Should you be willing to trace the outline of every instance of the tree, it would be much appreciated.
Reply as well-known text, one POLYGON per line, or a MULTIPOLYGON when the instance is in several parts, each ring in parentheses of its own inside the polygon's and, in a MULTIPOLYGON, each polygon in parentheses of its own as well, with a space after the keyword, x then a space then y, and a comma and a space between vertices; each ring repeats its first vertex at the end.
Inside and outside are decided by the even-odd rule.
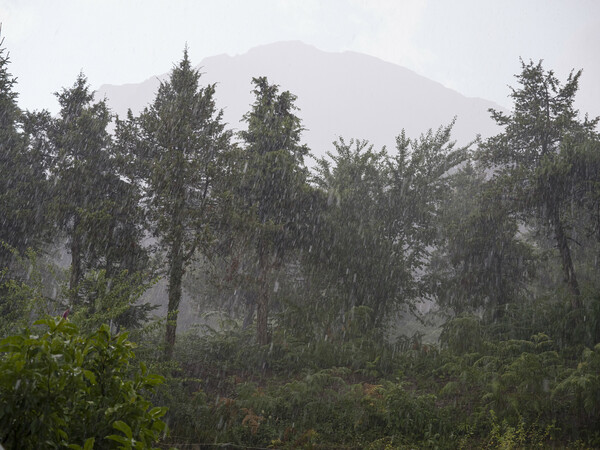
MULTIPOLYGON (((322 315, 332 320, 347 316, 357 307, 367 307, 372 316, 366 322, 369 327, 380 323, 384 315, 379 313, 388 309, 400 285, 409 284, 402 263, 402 254, 393 252, 393 237, 386 233, 385 210, 388 206, 386 195, 387 183, 387 155, 385 150, 375 151, 367 141, 345 141, 342 137, 334 143, 335 152, 328 152, 329 159, 323 158, 318 161, 315 183, 328 200, 317 226, 312 250, 305 255, 313 283, 326 293, 328 300, 322 307, 327 308, 322 315)), ((327 323, 326 328, 331 329, 332 325, 327 323)))
POLYGON ((0 270, 8 265, 12 259, 10 251, 4 244, 23 254, 28 247, 38 247, 47 229, 45 222, 45 208, 48 189, 45 171, 46 167, 45 156, 39 147, 30 144, 30 131, 32 120, 28 120, 29 115, 23 115, 17 104, 17 93, 13 91, 16 81, 8 71, 9 55, 3 47, 3 38, 0 38, 0 270))
POLYGON ((572 170, 578 157, 578 148, 595 135, 595 129, 599 119, 589 120, 587 116, 581 121, 573 105, 582 71, 569 75, 565 84, 561 84, 552 71, 545 71, 541 63, 522 63, 522 72, 516 76, 520 87, 511 89, 511 96, 514 102, 512 113, 508 115, 491 109, 493 119, 504 128, 504 132, 488 140, 481 148, 479 159, 489 168, 494 169, 494 179, 512 201, 512 209, 520 215, 522 221, 528 221, 531 225, 536 218, 552 230, 561 261, 565 282, 571 294, 571 307, 581 308, 580 289, 572 256, 569 232, 569 210, 578 195, 578 189, 573 189, 582 179, 572 170))
POLYGON ((486 181, 485 171, 469 162, 453 176, 450 194, 442 208, 441 219, 437 229, 440 234, 440 244, 436 252, 435 263, 439 290, 437 297, 441 304, 452 307, 456 313, 474 312, 483 307, 495 318, 502 314, 502 310, 508 303, 516 300, 525 290, 533 275, 533 252, 531 246, 518 237, 518 225, 505 200, 494 184, 486 181))
POLYGON ((168 315, 166 327, 165 352, 166 359, 171 359, 175 342, 178 310, 182 294, 182 281, 187 266, 197 250, 204 250, 211 240, 211 226, 217 219, 215 199, 212 192, 214 183, 220 169, 218 159, 229 146, 231 132, 225 131, 222 121, 222 111, 217 110, 214 99, 215 85, 199 88, 200 73, 192 68, 186 48, 183 58, 172 70, 168 81, 162 82, 153 103, 143 111, 137 120, 130 116, 130 126, 121 128, 122 134, 131 133, 129 137, 123 136, 123 142, 138 141, 136 150, 138 173, 144 181, 149 215, 153 234, 165 250, 167 262, 168 294, 168 315))
POLYGON ((239 210, 244 218, 246 237, 255 252, 258 289, 257 300, 257 338, 260 345, 268 344, 269 273, 282 264, 285 253, 296 245, 302 222, 301 212, 305 209, 307 171, 303 164, 308 148, 300 143, 302 128, 300 119, 294 114, 296 97, 288 91, 279 93, 279 86, 269 84, 266 77, 253 78, 255 101, 250 112, 243 117, 248 126, 247 130, 239 133, 245 145, 241 178, 235 189, 240 203, 239 210))
POLYGON ((85 273, 86 250, 90 249, 91 235, 98 230, 96 221, 103 213, 105 199, 103 190, 108 186, 105 177, 108 173, 110 137, 106 129, 110 119, 109 111, 104 102, 93 103, 93 94, 90 90, 84 75, 80 74, 72 87, 56 93, 61 109, 58 117, 49 124, 48 136, 53 158, 50 175, 54 186, 52 194, 53 198, 52 206, 57 227, 68 236, 71 264, 69 286, 72 304, 78 303, 77 288, 85 273))
POLYGON ((387 222, 390 236, 393 236, 396 251, 403 254, 404 266, 413 276, 412 283, 403 287, 402 297, 406 299, 421 299, 433 297, 435 290, 435 280, 431 279, 431 263, 433 250, 442 243, 438 232, 443 212, 443 205, 447 202, 453 179, 453 175, 468 157, 468 147, 457 147, 451 136, 454 120, 448 126, 441 126, 436 130, 431 129, 417 138, 408 138, 403 131, 396 139, 396 151, 388 165, 390 190, 388 191, 389 205, 387 222))
MULTIPOLYGON (((105 279, 109 291, 122 285, 125 278, 129 282, 142 285, 139 272, 146 272, 147 253, 141 244, 143 234, 141 210, 138 204, 139 194, 137 187, 125 178, 120 155, 116 153, 116 149, 107 130, 111 115, 104 101, 95 102, 84 74, 80 74, 71 88, 65 89, 56 94, 61 107, 58 117, 30 116, 28 123, 31 146, 45 148, 50 160, 49 173, 51 184, 50 218, 54 220, 54 227, 66 237, 71 257, 68 301, 71 307, 90 313, 96 313, 97 292, 86 288, 92 273, 99 274, 105 279)), ((127 303, 131 314, 144 313, 149 305, 135 305, 127 303)))
POLYGON ((315 272, 329 289, 334 288, 335 294, 342 297, 341 313, 346 315, 354 306, 367 306, 372 313, 368 327, 380 327, 400 305, 411 306, 417 300, 433 295, 434 291, 426 274, 433 248, 438 242, 437 225, 443 200, 449 188, 451 178, 449 174, 465 157, 464 149, 456 149, 450 139, 451 125, 435 132, 430 131, 417 139, 408 139, 403 132, 397 139, 396 152, 391 156, 384 150, 377 152, 364 141, 352 141, 348 144, 342 139, 336 143, 336 153, 328 153, 329 159, 319 160, 316 182, 328 197, 328 205, 320 225, 316 247, 309 258, 316 268, 315 272))

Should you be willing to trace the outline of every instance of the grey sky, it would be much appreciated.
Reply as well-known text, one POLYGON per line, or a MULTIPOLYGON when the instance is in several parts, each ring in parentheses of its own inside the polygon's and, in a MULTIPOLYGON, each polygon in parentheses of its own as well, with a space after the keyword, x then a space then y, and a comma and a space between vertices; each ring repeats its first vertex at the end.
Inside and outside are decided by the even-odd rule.
POLYGON ((81 69, 88 77, 91 85, 133 83, 170 70, 187 41, 193 63, 198 63, 205 57, 223 53, 236 55, 258 45, 284 40, 299 40, 328 51, 351 50, 369 54, 404 66, 469 96, 482 97, 510 107, 507 85, 513 83, 513 75, 519 71, 519 57, 545 60, 545 67, 554 69, 563 80, 570 68, 584 68, 578 107, 595 115, 600 115, 600 1, 590 0, 488 0, 327 0, 197 0, 45 0, 0 0, 0 17, 5 44, 11 55, 11 72, 17 76, 21 107, 32 109, 47 108, 54 112, 58 108, 53 92, 72 84, 81 69))

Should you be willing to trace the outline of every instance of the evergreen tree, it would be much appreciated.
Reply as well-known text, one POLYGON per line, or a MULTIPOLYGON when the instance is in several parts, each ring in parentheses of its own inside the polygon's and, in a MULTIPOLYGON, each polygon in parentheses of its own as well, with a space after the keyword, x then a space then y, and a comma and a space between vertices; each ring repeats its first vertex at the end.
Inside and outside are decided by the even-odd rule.
POLYGON ((138 189, 124 175, 123 164, 107 130, 111 115, 104 101, 95 102, 84 74, 80 74, 71 88, 65 89, 56 94, 61 108, 59 114, 55 119, 30 116, 29 125, 32 145, 44 147, 50 156, 50 178, 52 183, 51 216, 58 231, 66 236, 71 259, 69 286, 69 300, 72 306, 85 305, 89 313, 95 312, 96 294, 83 288, 84 280, 90 271, 101 271, 103 280, 123 279, 125 270, 134 279, 138 279, 137 271, 146 271, 147 255, 141 244, 143 231, 138 189))
POLYGON ((252 109, 244 116, 248 129, 239 133, 245 144, 243 158, 242 175, 236 189, 244 222, 245 234, 256 255, 257 293, 256 297, 257 311, 257 340, 262 345, 269 343, 268 328, 268 315, 270 294, 269 273, 282 265, 285 252, 297 246, 304 216, 306 212, 307 188, 306 181, 307 173, 304 163, 304 157, 308 152, 307 146, 300 144, 302 128, 300 119, 294 114, 296 97, 288 91, 280 93, 277 85, 271 85, 265 77, 253 78, 255 99, 252 109))
POLYGON ((581 121, 573 105, 582 71, 571 73, 563 86, 551 71, 545 71, 541 63, 522 63, 522 72, 516 76, 520 87, 512 90, 511 96, 514 102, 513 111, 508 116, 499 111, 491 110, 492 116, 497 123, 504 127, 504 132, 488 140, 482 147, 479 157, 486 166, 494 170, 494 180, 504 189, 504 195, 512 200, 512 209, 531 225, 537 220, 549 227, 553 234, 560 256, 565 282, 571 292, 571 304, 573 308, 581 308, 580 290, 572 254, 569 232, 569 211, 578 194, 578 189, 573 188, 581 181, 572 168, 578 158, 578 149, 595 134, 598 118, 591 120, 586 117, 581 121))
POLYGON ((86 269, 86 260, 94 239, 94 234, 99 230, 97 221, 103 217, 105 196, 103 190, 108 186, 106 177, 109 173, 109 155, 110 137, 106 129, 111 117, 104 101, 93 103, 93 94, 90 90, 84 75, 80 74, 72 87, 56 94, 61 108, 58 117, 49 124, 48 137, 52 155, 51 179, 53 184, 53 212, 58 229, 67 235, 71 258, 71 267, 69 285, 72 303, 78 303, 77 287, 82 280, 86 269))
POLYGON ((29 133, 32 121, 27 118, 34 115, 23 115, 17 105, 17 94, 14 90, 16 81, 8 71, 9 57, 1 38, 0 43, 0 245, 0 270, 10 263, 10 251, 4 244, 22 253, 28 247, 37 247, 46 230, 45 221, 45 206, 47 198, 46 161, 43 153, 39 147, 30 144, 29 133))
POLYGON ((197 251, 205 251, 212 238, 211 226, 216 220, 216 206, 213 193, 214 183, 220 169, 218 159, 229 146, 230 133, 225 131, 221 111, 217 110, 214 99, 215 85, 199 88, 200 73, 192 68, 186 48, 183 58, 172 70, 168 81, 162 83, 152 104, 136 119, 130 116, 130 125, 121 129, 122 134, 130 133, 129 137, 123 136, 123 142, 137 140, 137 158, 138 174, 144 181, 152 231, 166 253, 168 286, 168 318, 166 328, 165 358, 171 359, 175 340, 178 310, 182 294, 182 281, 187 266, 197 251))

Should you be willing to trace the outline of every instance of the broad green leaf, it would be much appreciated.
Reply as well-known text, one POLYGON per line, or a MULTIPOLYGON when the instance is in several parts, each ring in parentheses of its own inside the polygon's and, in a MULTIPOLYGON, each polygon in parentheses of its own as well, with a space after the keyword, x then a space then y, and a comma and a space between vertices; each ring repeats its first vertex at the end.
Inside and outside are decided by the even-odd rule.
POLYGON ((131 428, 125 422, 121 421, 117 421, 113 424, 113 428, 114 428, 122 432, 131 440, 133 436, 131 428))
POLYGON ((94 446, 95 440, 95 438, 93 437, 87 439, 84 444, 83 450, 92 450, 94 446))
POLYGON ((110 435, 105 438, 105 439, 109 439, 124 445, 125 445, 127 449, 131 447, 131 440, 119 435, 110 435))

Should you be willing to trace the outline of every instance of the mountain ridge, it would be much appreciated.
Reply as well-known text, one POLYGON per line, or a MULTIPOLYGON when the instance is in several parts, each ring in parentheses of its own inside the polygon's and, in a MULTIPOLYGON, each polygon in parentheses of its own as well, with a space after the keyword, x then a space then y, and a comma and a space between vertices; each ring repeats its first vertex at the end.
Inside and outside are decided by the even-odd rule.
MULTIPOLYGON (((200 81, 202 85, 217 83, 215 96, 218 107, 224 109, 224 121, 235 130, 243 129, 242 118, 253 102, 251 77, 265 76, 273 83, 297 96, 298 114, 306 129, 303 140, 318 158, 333 148, 332 143, 340 136, 347 138, 366 139, 376 146, 394 147, 395 138, 404 129, 407 135, 414 138, 429 130, 448 125, 457 116, 452 136, 461 146, 474 140, 478 134, 485 138, 500 131, 489 116, 488 108, 503 110, 501 106, 484 99, 466 96, 434 80, 429 79, 405 67, 368 55, 353 51, 328 52, 298 41, 282 41, 255 47, 242 54, 232 56, 223 54, 206 57, 196 66, 202 74, 200 81)), ((166 72, 140 82, 117 85, 103 84, 96 92, 107 99, 108 107, 120 116, 124 116, 130 107, 136 115, 153 100, 161 80, 169 76, 166 72)))

